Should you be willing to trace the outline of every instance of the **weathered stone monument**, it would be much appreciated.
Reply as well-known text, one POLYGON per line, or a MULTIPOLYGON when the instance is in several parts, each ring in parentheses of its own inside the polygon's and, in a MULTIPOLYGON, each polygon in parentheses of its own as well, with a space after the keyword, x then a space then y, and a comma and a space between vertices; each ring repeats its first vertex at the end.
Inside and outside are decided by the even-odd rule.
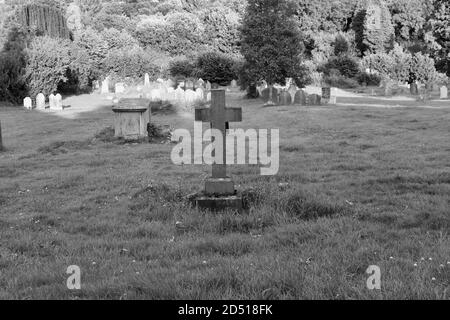
POLYGON ((195 121, 210 122, 212 128, 220 131, 222 135, 222 161, 216 162, 212 165, 212 176, 205 181, 205 188, 203 193, 194 199, 195 205, 202 209, 208 209, 213 211, 229 209, 240 211, 242 208, 242 199, 236 192, 233 180, 227 174, 226 153, 226 132, 229 122, 242 122, 242 108, 226 108, 225 91, 218 89, 211 91, 212 97, 212 102, 210 108, 195 109, 195 121))
POLYGON ((286 91, 282 91, 280 94, 279 99, 279 105, 285 106, 290 105, 292 104, 292 100, 291 95, 290 93, 286 91))
POLYGON ((309 104, 314 106, 319 105, 321 105, 321 96, 317 94, 311 94, 309 97, 309 104))
POLYGON ((113 111, 115 115, 114 120, 115 132, 115 136, 123 138, 127 140, 137 140, 148 136, 147 129, 148 125, 150 122, 151 113, 150 106, 150 100, 146 99, 120 99, 118 103, 113 106, 113 111))
POLYGON ((55 110, 63 110, 63 106, 61 93, 60 95, 59 93, 55 96, 54 100, 54 104, 55 110))
POLYGON ((145 73, 144 80, 144 86, 148 87, 149 85, 150 87, 150 78, 148 73, 145 73))
POLYGON ((440 99, 448 99, 448 90, 447 86, 442 86, 440 89, 440 99))
POLYGON ((44 94, 40 93, 39 93, 36 98, 36 108, 39 110, 45 110, 45 98, 44 94))
MULTIPOLYGON (((269 87, 263 90, 262 89, 261 95, 264 102, 264 103, 268 103, 270 98, 270 89, 269 87)), ((273 87, 272 88, 272 102, 276 104, 280 103, 279 102, 279 93, 277 89, 273 87)))
POLYGON ((322 90, 322 100, 326 103, 328 103, 330 101, 331 95, 331 87, 323 87, 322 90))
POLYGON ((302 90, 301 89, 297 91, 294 98, 294 104, 302 105, 306 105, 307 103, 307 98, 306 93, 302 90))
POLYGON ((55 96, 53 93, 49 95, 49 107, 51 110, 56 108, 55 103, 55 96))
POLYGON ((24 100, 23 104, 24 108, 28 110, 32 110, 33 106, 32 103, 32 99, 30 97, 26 97, 24 100))

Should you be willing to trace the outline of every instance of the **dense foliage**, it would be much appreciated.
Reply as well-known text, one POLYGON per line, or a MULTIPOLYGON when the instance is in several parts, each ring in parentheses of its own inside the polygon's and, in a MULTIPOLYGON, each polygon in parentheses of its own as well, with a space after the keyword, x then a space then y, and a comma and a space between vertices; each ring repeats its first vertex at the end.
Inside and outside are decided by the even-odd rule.
MULTIPOLYGON (((223 84, 239 75, 243 87, 261 80, 284 84, 285 78, 293 77, 301 87, 312 81, 319 85, 324 82, 353 86, 359 83, 371 84, 379 82, 380 77, 388 77, 394 81, 421 82, 442 81, 443 73, 450 77, 450 2, 446 0, 288 0, 247 1, 190 0, 2 0, 0 7, 0 100, 21 101, 26 94, 51 90, 65 83, 80 89, 88 88, 93 81, 107 76, 137 78, 144 72, 149 72, 154 78, 172 75, 185 77, 197 75, 223 84), (33 59, 41 58, 35 50, 40 42, 47 45, 62 44, 54 51, 65 55, 60 58, 71 66, 54 64, 55 80, 46 79, 44 70, 37 70, 42 79, 32 78, 29 71, 37 67, 33 59), (402 67, 411 65, 412 60, 417 66, 406 71, 402 67), (138 63, 147 63, 146 67, 139 67, 138 63)), ((43 48, 42 59, 51 59, 50 48, 43 48)))

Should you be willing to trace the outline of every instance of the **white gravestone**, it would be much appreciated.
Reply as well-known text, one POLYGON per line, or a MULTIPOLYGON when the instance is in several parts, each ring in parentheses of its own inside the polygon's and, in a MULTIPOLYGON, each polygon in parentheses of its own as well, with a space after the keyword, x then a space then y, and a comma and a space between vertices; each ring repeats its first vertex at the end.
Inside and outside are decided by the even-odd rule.
POLYGON ((185 94, 184 90, 179 87, 179 88, 175 90, 175 94, 176 100, 178 103, 183 104, 185 103, 185 94))
POLYGON ((51 110, 52 110, 56 109, 55 100, 56 96, 55 98, 55 95, 51 94, 49 96, 49 106, 51 110))
POLYGON ((440 99, 448 99, 448 88, 446 86, 442 86, 440 89, 440 99))
POLYGON ((44 94, 40 93, 39 93, 36 98, 36 108, 40 110, 44 110, 46 106, 45 105, 45 98, 44 94))
POLYGON ((58 110, 63 110, 62 97, 60 94, 57 94, 55 97, 54 101, 55 109, 58 110))
POLYGON ((109 92, 109 79, 107 78, 102 82, 101 93, 102 94, 108 94, 109 92))
POLYGON ((175 89, 172 87, 168 87, 167 90, 166 100, 170 102, 172 102, 176 100, 176 98, 175 89))
POLYGON ((144 77, 144 86, 150 86, 150 78, 148 73, 146 73, 144 77))
POLYGON ((197 93, 195 91, 188 89, 190 90, 186 90, 185 95, 186 106, 192 106, 195 102, 197 99, 197 93))
POLYGON ((29 110, 33 109, 32 108, 32 99, 30 97, 26 97, 24 100, 24 108, 28 109, 29 110))

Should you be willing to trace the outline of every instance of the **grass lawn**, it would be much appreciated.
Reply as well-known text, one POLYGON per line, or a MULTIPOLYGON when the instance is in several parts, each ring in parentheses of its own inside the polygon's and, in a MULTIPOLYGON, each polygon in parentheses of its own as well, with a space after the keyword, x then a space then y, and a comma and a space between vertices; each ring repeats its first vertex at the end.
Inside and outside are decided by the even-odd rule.
MULTIPOLYGON (((450 102, 425 102, 426 108, 415 102, 389 102, 368 98, 342 98, 337 106, 305 107, 298 106, 263 108, 261 101, 243 100, 233 92, 227 95, 228 106, 242 106, 244 122, 231 124, 232 128, 280 128, 280 172, 274 177, 260 177, 258 166, 232 166, 230 170, 239 188, 249 191, 249 211, 242 215, 201 213, 187 205, 184 196, 202 189, 202 181, 210 172, 208 166, 174 166, 170 160, 171 144, 117 144, 103 139, 97 134, 113 123, 113 115, 108 106, 66 117, 7 107, 0 108, 0 118, 6 150, 0 154, 0 299, 450 299, 450 102), (373 291, 366 288, 366 270, 371 264, 381 267, 382 289, 373 291), (66 268, 77 264, 81 269, 81 291, 68 291, 66 268), (182 222, 183 228, 176 228, 177 221, 182 222)), ((174 114, 153 116, 154 123, 180 128, 193 129, 193 118, 174 114)))

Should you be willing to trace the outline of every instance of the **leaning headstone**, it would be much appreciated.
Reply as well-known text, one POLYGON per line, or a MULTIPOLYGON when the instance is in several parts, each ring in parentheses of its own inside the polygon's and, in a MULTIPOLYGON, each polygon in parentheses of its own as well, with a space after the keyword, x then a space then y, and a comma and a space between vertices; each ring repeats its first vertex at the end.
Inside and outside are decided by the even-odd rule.
POLYGON ((306 105, 307 101, 307 97, 304 91, 300 89, 300 90, 297 91, 294 98, 294 104, 302 105, 306 105))
POLYGON ((309 104, 314 106, 319 105, 321 105, 321 96, 317 94, 311 94, 309 97, 309 104))
POLYGON ((290 93, 286 91, 282 91, 280 94, 279 99, 279 105, 286 106, 286 105, 290 105, 292 104, 292 100, 291 95, 290 93))
POLYGON ((39 110, 44 110, 45 108, 45 98, 44 94, 40 93, 39 93, 36 98, 36 108, 39 110))
POLYGON ((24 100, 23 105, 25 109, 31 110, 33 106, 32 105, 32 99, 30 97, 26 97, 24 100))
POLYGON ((62 98, 61 94, 58 93, 55 97, 54 101, 55 109, 58 110, 63 110, 62 98))
POLYGON ((144 80, 144 86, 150 86, 150 78, 148 73, 145 73, 144 80))
POLYGON ((49 107, 52 111, 53 110, 56 108, 55 103, 55 96, 54 94, 50 94, 49 97, 49 107))
POLYGON ((222 145, 217 147, 221 148, 221 154, 222 158, 212 164, 212 175, 206 179, 204 192, 193 199, 195 205, 202 209, 215 210, 221 210, 230 209, 238 211, 242 211, 242 197, 236 191, 234 183, 227 173, 227 154, 226 150, 227 146, 226 140, 227 128, 229 122, 242 122, 242 108, 226 108, 225 90, 213 90, 211 107, 207 108, 195 109, 195 121, 207 122, 211 124, 211 128, 219 131, 222 137, 222 145))
POLYGON ((448 90, 447 86, 442 86, 440 89, 440 99, 448 99, 448 90))
POLYGON ((123 83, 116 83, 115 86, 115 93, 117 94, 121 94, 125 93, 125 84, 123 83))
MULTIPOLYGON (((261 97, 262 95, 262 98, 265 103, 269 102, 270 94, 270 88, 265 88, 267 89, 262 90, 261 97)), ((276 104, 278 104, 278 91, 277 89, 272 87, 272 101, 276 104)))
POLYGON ((101 93, 102 94, 108 94, 109 92, 109 78, 107 78, 102 82, 101 93))

